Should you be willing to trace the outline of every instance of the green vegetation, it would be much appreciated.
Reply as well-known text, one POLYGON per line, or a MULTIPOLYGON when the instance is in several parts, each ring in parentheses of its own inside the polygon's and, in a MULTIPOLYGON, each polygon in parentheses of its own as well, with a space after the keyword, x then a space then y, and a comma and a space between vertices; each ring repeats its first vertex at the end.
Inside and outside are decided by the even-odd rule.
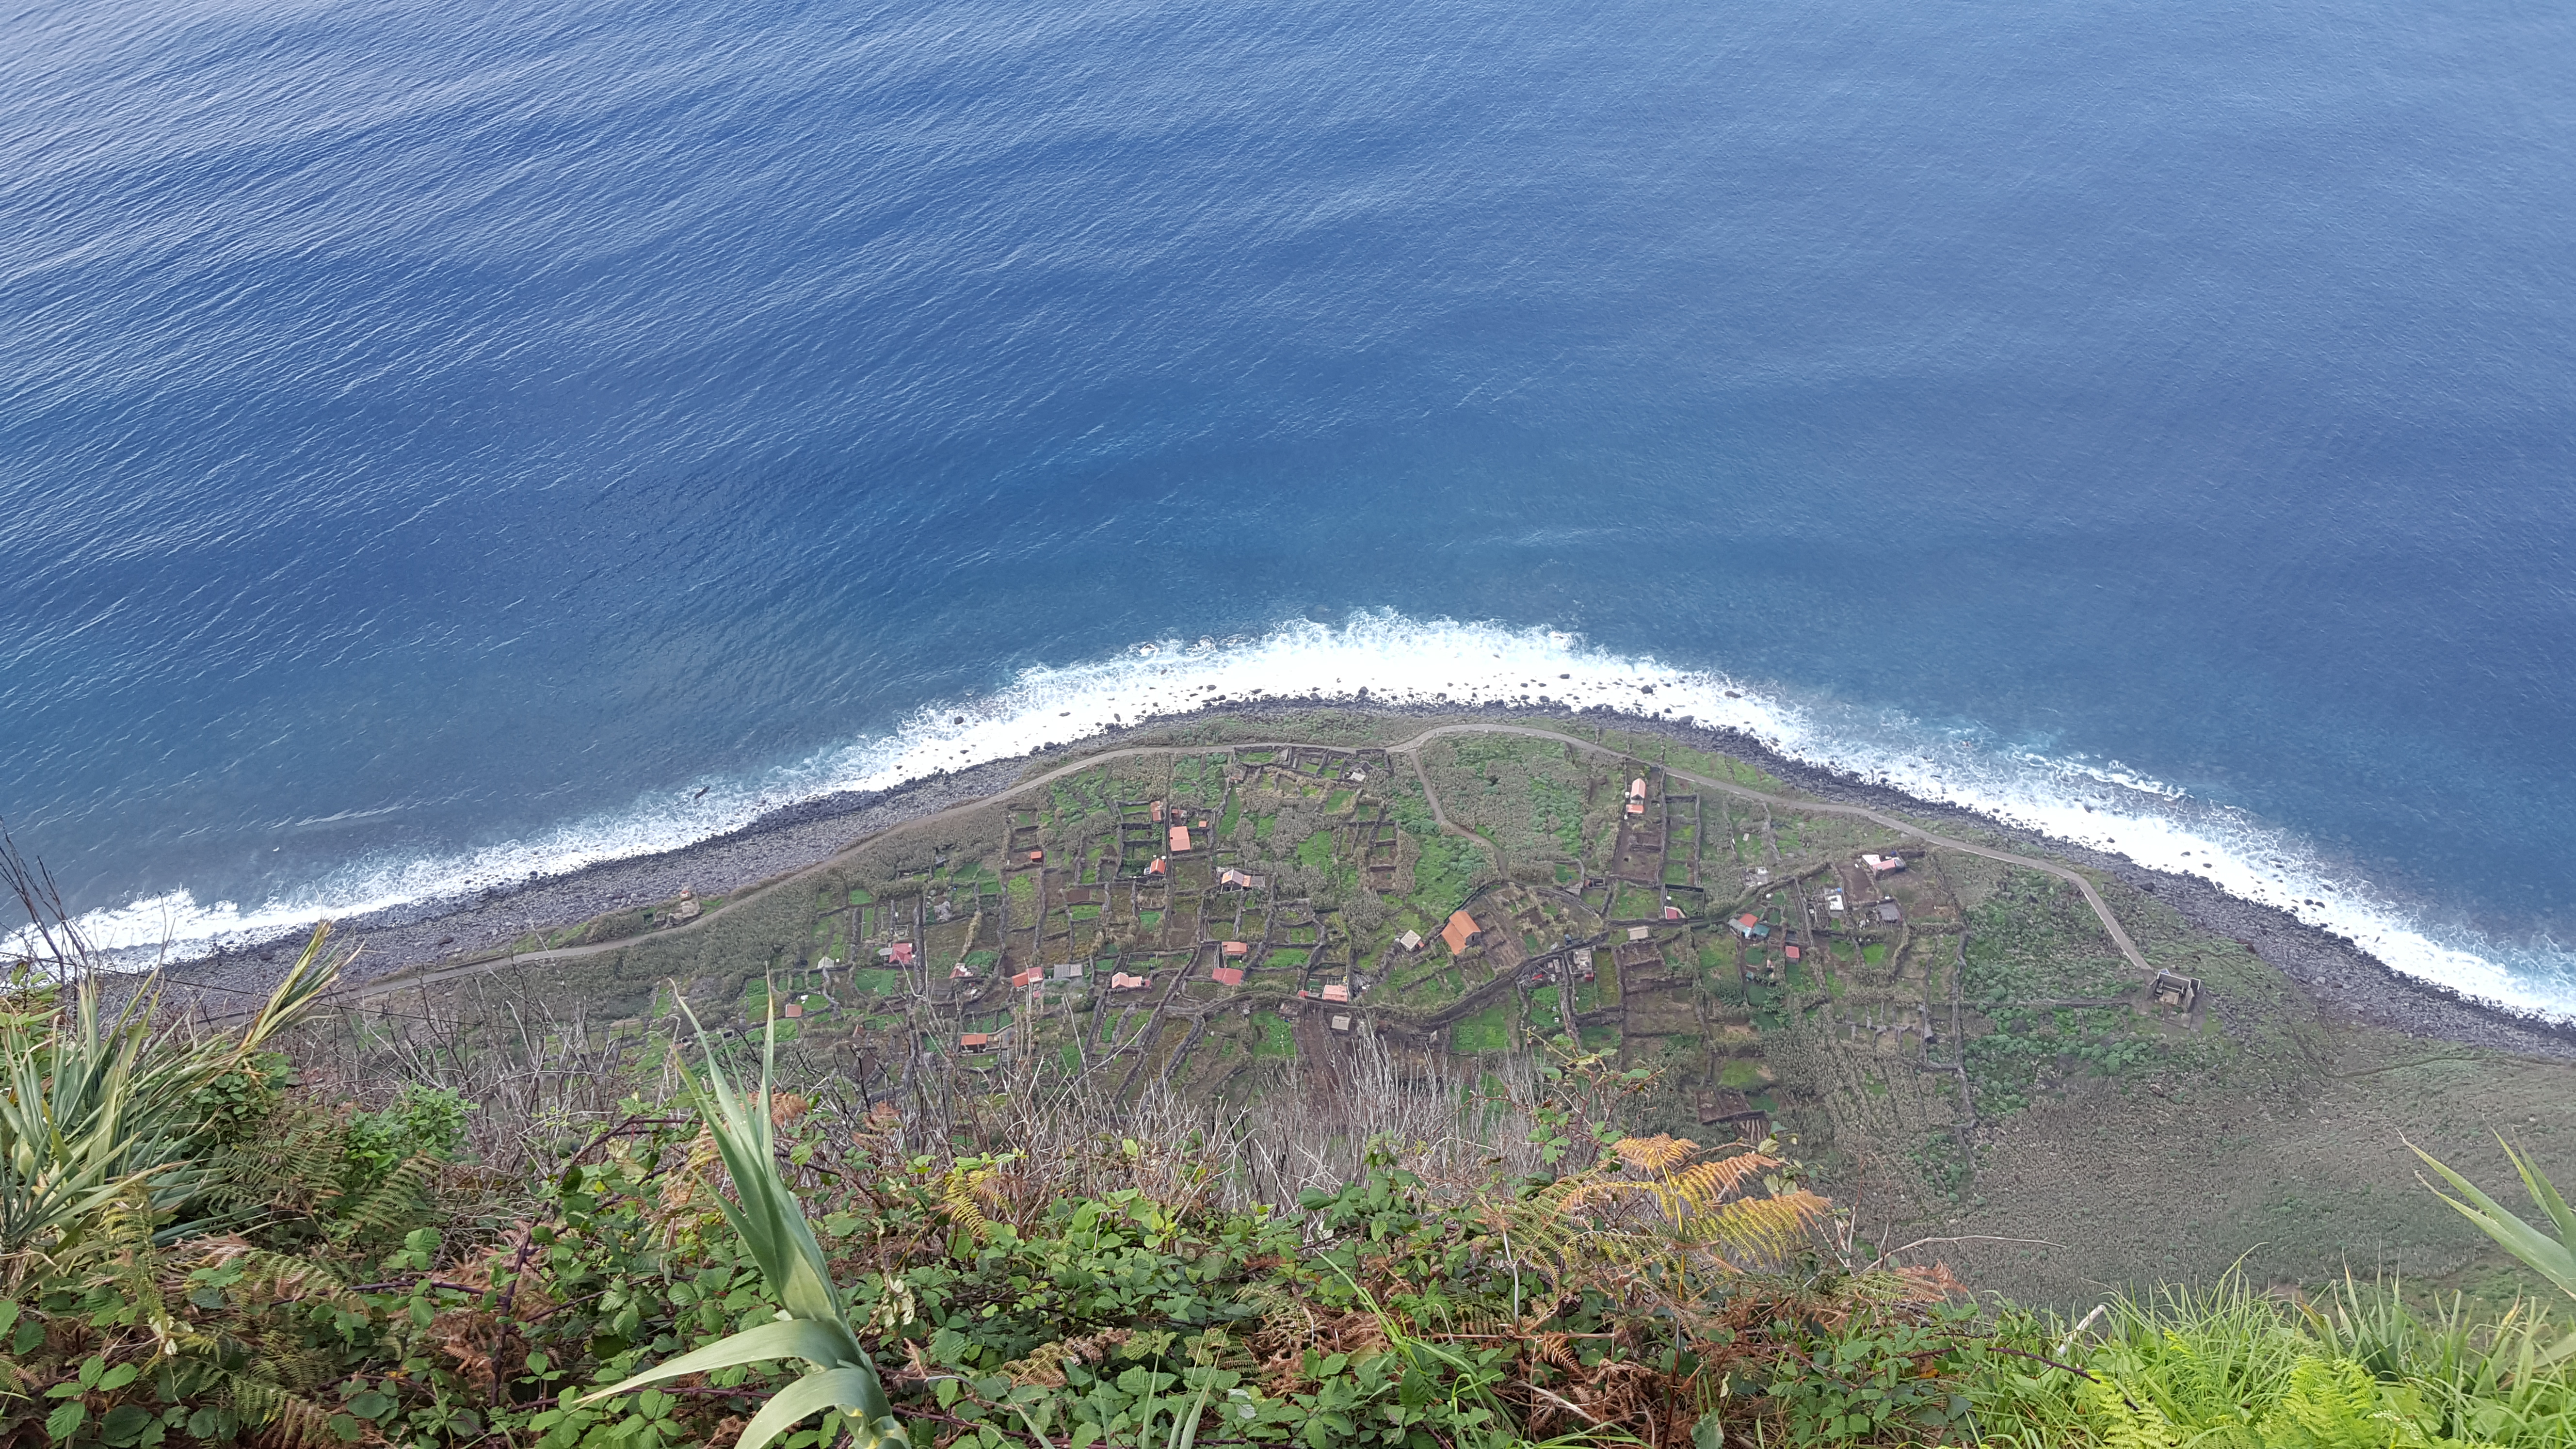
POLYGON ((1471 888, 1476 871, 1484 862, 1483 852, 1473 843, 1454 836, 1435 836, 1422 840, 1414 869, 1415 888, 1408 901, 1422 916, 1435 920, 1444 919, 1463 904, 1471 888))
POLYGON ((1261 1033, 1256 1049, 1256 1055, 1271 1058, 1293 1058, 1296 1054, 1293 1023, 1276 1013, 1263 1013, 1258 1020, 1261 1033))
POLYGON ((1508 1002, 1489 1007, 1462 1020, 1453 1029, 1452 1050, 1464 1057, 1507 1051, 1511 1045, 1512 1012, 1508 1002))
MULTIPOLYGON (((1120 1122, 1040 1121, 998 1098, 929 1133, 896 1110, 776 1090, 784 1040, 693 1032, 702 1063, 664 1098, 628 1096, 510 1171, 459 1163, 470 1102, 417 1081, 374 1110, 289 1085, 271 1043, 307 1054, 335 1049, 359 1023, 296 1028, 332 975, 315 942, 308 975, 249 1031, 214 1039, 101 1027, 94 990, 54 988, 22 970, 9 994, 11 1199, 20 1231, 0 1261, 0 1440, 110 1449, 250 1444, 609 1449, 680 1444, 1094 1446, 1664 1444, 2148 1446, 2576 1446, 2576 1336, 2534 1303, 2486 1313, 2350 1278, 2311 1300, 2255 1293, 2240 1276, 2061 1315, 1968 1296, 1944 1269, 1871 1250, 1780 1142, 1716 1149, 1618 1126, 1655 1080, 1600 1056, 1555 1055, 1526 1099, 1489 1073, 1474 1096, 1486 1138, 1531 1143, 1549 1172, 1432 1181, 1377 1142, 1349 1180, 1268 1205, 1242 1196, 1256 1154, 1212 1129, 1143 1134, 1120 1122), (43 1199, 29 1106, 71 1102, 104 1044, 126 1079, 196 1084, 156 1096, 159 1152, 112 1193, 43 1199), (222 1219, 191 1219, 166 1189, 184 1180, 222 1219)), ((2455 1207, 2562 1288, 2576 1288, 2576 1218, 2535 1163, 2508 1152, 2548 1227, 2526 1224, 2437 1161, 2455 1207)), ((629 1087, 662 1079, 670 1042, 619 1059, 629 1087)), ((1257 1052, 1293 1041, 1286 1020, 1264 1011, 1257 1052)), ((1461 1025, 1508 1034, 1503 1009, 1461 1025)))

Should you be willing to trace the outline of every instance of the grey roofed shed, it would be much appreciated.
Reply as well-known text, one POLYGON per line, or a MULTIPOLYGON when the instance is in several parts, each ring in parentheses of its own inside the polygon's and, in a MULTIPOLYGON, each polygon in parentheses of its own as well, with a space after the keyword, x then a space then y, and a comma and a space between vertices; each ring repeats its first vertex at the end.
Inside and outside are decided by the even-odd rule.
POLYGON ((1882 922, 1895 923, 1902 919, 1902 913, 1896 902, 1890 901, 1880 903, 1877 907, 1877 915, 1882 922))

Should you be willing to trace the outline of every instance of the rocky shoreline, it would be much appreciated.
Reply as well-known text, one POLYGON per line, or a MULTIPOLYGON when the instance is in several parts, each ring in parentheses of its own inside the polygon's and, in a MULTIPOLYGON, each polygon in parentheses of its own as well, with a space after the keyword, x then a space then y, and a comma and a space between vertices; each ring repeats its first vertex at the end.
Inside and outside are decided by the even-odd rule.
MULTIPOLYGON (((415 903, 339 922, 340 937, 363 947, 349 977, 358 982, 496 950, 530 932, 562 928, 610 912, 673 899, 685 888, 718 897, 809 868, 884 830, 1007 791, 1035 769, 1103 753, 1217 719, 1287 722, 1320 710, 1394 718, 1569 718, 1566 710, 1512 706, 1394 705, 1360 700, 1287 698, 1224 704, 1187 715, 1158 717, 1079 741, 875 791, 837 793, 776 810, 736 830, 675 850, 613 861, 464 898, 415 903)), ((1986 816, 1783 757, 1756 738, 1735 731, 1596 708, 1570 717, 1743 758, 1818 799, 1883 809, 1929 823, 1956 822, 2027 849, 2105 872, 2170 904, 2196 927, 2237 940, 2301 987, 2325 1013, 2413 1036, 2529 1055, 2576 1059, 2576 1025, 2514 1012, 2394 971, 2354 943, 2273 908, 2226 895, 2200 878, 2142 868, 2126 858, 2023 830, 1986 816)), ((237 997, 263 995, 295 951, 301 935, 182 962, 164 969, 173 986, 237 997)))

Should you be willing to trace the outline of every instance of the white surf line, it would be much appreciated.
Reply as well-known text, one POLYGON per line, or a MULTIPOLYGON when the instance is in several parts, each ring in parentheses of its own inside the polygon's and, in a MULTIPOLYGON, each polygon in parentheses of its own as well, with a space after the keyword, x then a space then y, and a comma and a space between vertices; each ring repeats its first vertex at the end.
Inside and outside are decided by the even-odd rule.
MULTIPOLYGON (((1443 735, 1490 733, 1521 735, 1580 747, 1621 759, 1629 754, 1570 735, 1528 726, 1481 723, 1435 726, 1396 745, 1372 746, 1318 745, 1309 740, 1125 747, 1089 755, 985 796, 865 836, 811 866, 743 888, 691 922, 652 933, 654 939, 698 930, 755 898, 837 864, 862 847, 875 844, 885 837, 976 809, 1114 760, 1161 754, 1199 754, 1219 747, 1231 751, 1306 748, 1384 748, 1388 754, 1406 754, 1420 770, 1418 751, 1427 741, 1443 735)), ((1825 813, 1862 818, 1931 844, 2043 872, 2076 885, 2124 956, 2151 980, 2156 970, 2124 931, 2090 880, 2072 868, 1942 836, 1867 808, 1774 795, 1664 766, 1666 774, 1739 797, 1809 813, 1825 813)), ((433 970, 397 973, 333 994, 334 1003, 360 1001, 525 964, 572 960, 624 949, 645 938, 510 954, 433 970)), ((1471 838, 1479 838, 1444 820, 1443 825, 1471 838)))
MULTIPOLYGON (((2301 837, 2122 765, 2002 744, 1977 730, 1940 729, 1883 708, 1789 697, 1723 673, 1593 648, 1568 631, 1408 617, 1378 609, 1336 626, 1288 619, 1263 636, 1158 640, 1082 664, 1029 666, 995 689, 915 709, 882 733, 860 735, 743 779, 704 779, 713 792, 669 791, 498 845, 397 863, 363 862, 248 911, 172 897, 127 908, 138 944, 167 937, 190 945, 292 934, 303 922, 425 900, 459 899, 479 885, 558 875, 591 863, 684 847, 754 822, 770 810, 835 792, 890 789, 937 774, 1084 742, 1143 720, 1294 699, 1433 710, 1505 703, 1578 715, 1588 707, 1741 734, 1800 764, 1854 777, 1938 805, 1961 807, 2008 827, 2208 882, 2232 898, 2277 910, 2353 941, 2394 971, 2506 1010, 2576 1020, 2576 963, 2552 943, 2521 945, 2430 924, 2417 911, 2384 900, 2367 879, 2320 857, 2301 837), (149 917, 169 917, 172 929, 149 931, 149 917)), ((80 922, 93 941, 113 935, 104 911, 80 922)))

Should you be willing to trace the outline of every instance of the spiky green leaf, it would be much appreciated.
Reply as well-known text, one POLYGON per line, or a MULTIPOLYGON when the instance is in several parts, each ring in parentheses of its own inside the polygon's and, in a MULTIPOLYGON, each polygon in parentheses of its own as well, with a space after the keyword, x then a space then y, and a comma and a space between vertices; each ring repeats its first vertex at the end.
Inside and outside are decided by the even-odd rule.
POLYGON ((874 1372, 864 1368, 850 1367, 831 1370, 802 1379, 777 1392, 745 1428, 737 1449, 760 1449, 813 1414, 835 1407, 860 1418, 874 1432, 860 1434, 861 1443, 904 1443, 899 1432, 889 1437, 886 1423, 892 1412, 874 1372))
POLYGON ((761 1324, 634 1375, 614 1385, 583 1395, 583 1403, 628 1392, 671 1377, 772 1360, 795 1359, 832 1369, 867 1363, 864 1352, 843 1324, 796 1318, 761 1324))

